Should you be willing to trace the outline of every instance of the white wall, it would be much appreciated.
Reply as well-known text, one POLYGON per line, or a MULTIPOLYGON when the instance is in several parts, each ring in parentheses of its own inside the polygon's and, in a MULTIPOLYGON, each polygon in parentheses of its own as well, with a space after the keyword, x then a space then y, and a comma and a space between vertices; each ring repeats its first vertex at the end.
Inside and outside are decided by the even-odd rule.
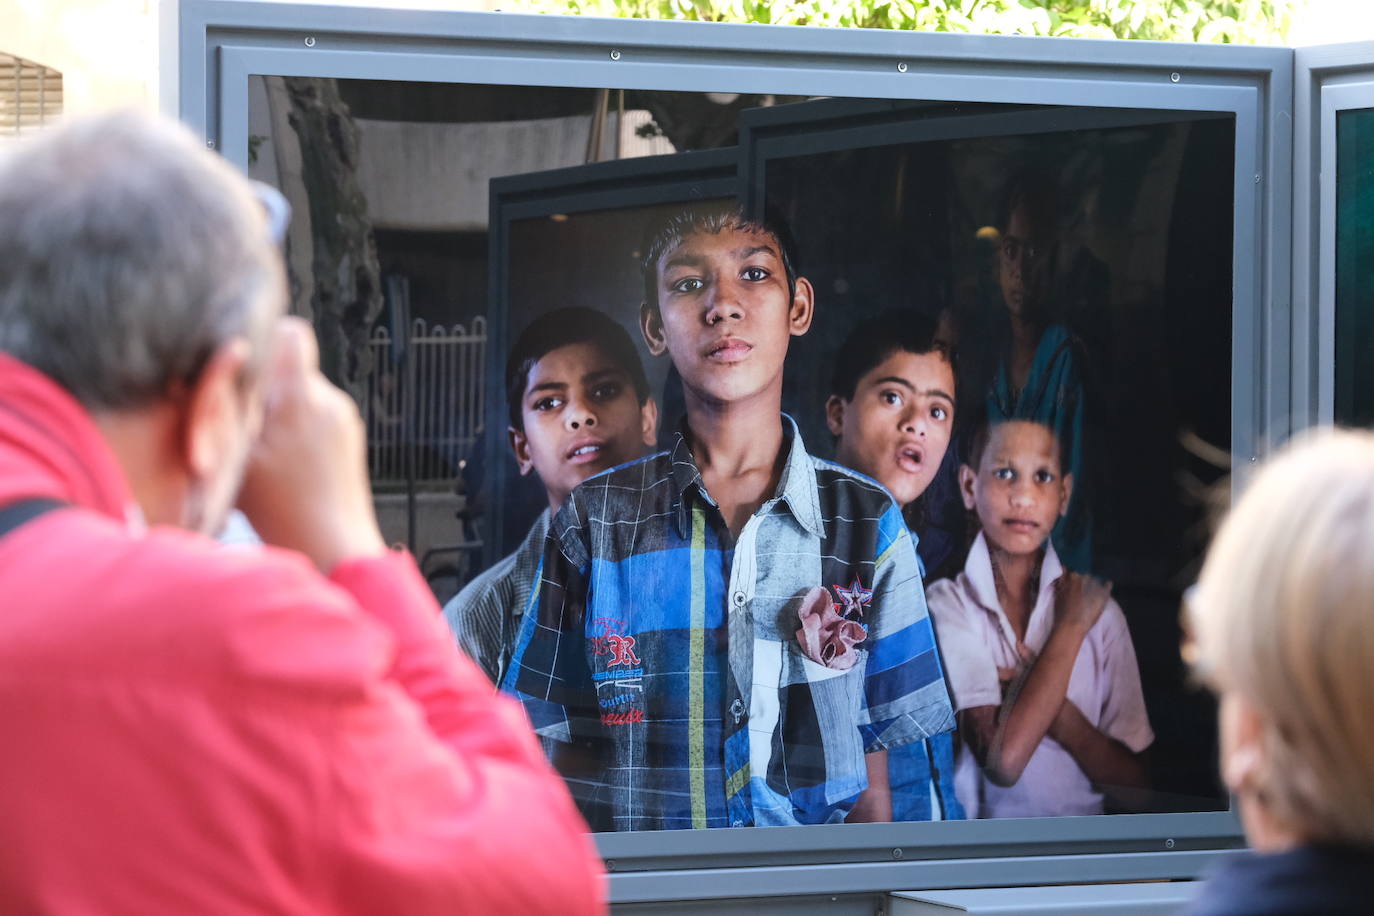
POLYGON ((159 103, 159 0, 0 0, 0 51, 58 70, 63 76, 64 113, 78 113, 122 105, 156 108, 159 103))

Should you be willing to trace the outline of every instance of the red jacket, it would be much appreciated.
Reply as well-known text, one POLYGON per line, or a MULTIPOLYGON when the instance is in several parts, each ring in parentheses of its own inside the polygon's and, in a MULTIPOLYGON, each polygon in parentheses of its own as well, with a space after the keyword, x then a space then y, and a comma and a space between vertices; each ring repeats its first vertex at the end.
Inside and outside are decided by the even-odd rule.
POLYGON ((56 497, 73 506, 38 517, 0 541, 0 912, 74 914, 581 914, 602 913, 604 890, 594 847, 560 780, 545 763, 519 707, 493 695, 489 683, 443 633, 437 606, 409 557, 400 555, 343 562, 326 580, 295 552, 221 547, 207 538, 176 529, 141 529, 124 474, 86 411, 46 377, 0 354, 0 506, 30 495, 56 497))

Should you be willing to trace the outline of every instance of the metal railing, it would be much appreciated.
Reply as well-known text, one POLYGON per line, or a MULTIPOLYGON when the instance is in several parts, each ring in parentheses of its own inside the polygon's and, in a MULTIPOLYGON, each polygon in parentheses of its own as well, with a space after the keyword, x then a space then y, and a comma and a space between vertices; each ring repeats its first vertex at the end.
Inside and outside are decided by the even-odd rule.
POLYGON ((398 342, 384 326, 375 329, 369 341, 374 369, 368 378, 363 409, 368 437, 369 468, 374 484, 453 482, 483 433, 487 334, 485 317, 477 316, 468 331, 462 325, 429 327, 421 318, 412 322, 406 339, 398 342))

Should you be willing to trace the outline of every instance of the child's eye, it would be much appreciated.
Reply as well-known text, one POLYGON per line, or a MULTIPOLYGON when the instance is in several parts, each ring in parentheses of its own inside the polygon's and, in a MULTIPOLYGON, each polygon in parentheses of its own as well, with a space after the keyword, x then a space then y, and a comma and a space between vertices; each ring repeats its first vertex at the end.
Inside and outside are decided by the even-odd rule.
POLYGON ((932 418, 938 421, 943 421, 948 417, 948 413, 947 409, 941 406, 932 407, 931 414, 932 418))
POLYGON ((1012 480, 1015 476, 1015 472, 1009 467, 996 468, 992 473, 993 477, 999 480, 1012 480))
POLYGON ((607 382, 598 385, 592 390, 591 395, 594 400, 602 402, 612 400, 618 396, 623 389, 619 383, 611 382, 607 382))
POLYGON ((880 399, 885 405, 894 406, 900 406, 902 403, 901 395, 895 391, 888 390, 880 393, 880 399))
POLYGON ((1047 484, 1053 482, 1056 476, 1051 472, 1042 469, 1037 471, 1034 478, 1037 483, 1042 484, 1047 484))
POLYGON ((555 409, 561 406, 564 402, 562 398, 551 396, 538 399, 531 406, 532 409, 539 412, 543 412, 555 409))
POLYGON ((705 284, 699 277, 687 277, 673 283, 670 288, 673 292, 685 293, 694 292, 701 289, 705 284))
POLYGON ((765 279, 769 276, 769 272, 763 268, 755 266, 745 267, 741 274, 742 278, 752 281, 760 281, 765 279))

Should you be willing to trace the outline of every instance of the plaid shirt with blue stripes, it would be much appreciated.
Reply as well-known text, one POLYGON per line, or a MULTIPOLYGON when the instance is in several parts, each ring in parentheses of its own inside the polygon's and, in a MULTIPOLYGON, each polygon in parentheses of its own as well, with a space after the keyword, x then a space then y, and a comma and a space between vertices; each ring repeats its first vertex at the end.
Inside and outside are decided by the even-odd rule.
POLYGON ((593 829, 634 830, 841 822, 867 784, 864 755, 952 730, 954 718, 926 607, 913 540, 888 492, 866 477, 808 454, 791 419, 783 416, 787 459, 778 488, 734 538, 706 488, 683 436, 667 451, 591 478, 575 490, 553 523, 546 547, 537 609, 526 617, 505 686, 522 698, 540 735, 566 743, 564 774, 593 829), (821 584, 840 605, 838 588, 871 595, 861 609, 867 634, 853 668, 837 671, 804 656, 796 636, 801 598, 821 584))

